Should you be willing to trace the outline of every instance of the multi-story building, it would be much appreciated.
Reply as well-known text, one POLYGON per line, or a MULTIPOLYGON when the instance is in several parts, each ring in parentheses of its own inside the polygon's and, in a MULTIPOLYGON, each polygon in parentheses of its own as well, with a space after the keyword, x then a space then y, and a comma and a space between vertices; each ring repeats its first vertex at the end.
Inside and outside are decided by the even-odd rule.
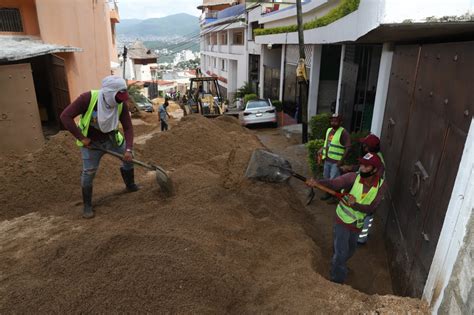
POLYGON ((152 72, 152 67, 157 68, 158 55, 153 51, 149 49, 140 41, 137 41, 128 48, 128 55, 126 65, 125 74, 125 78, 140 81, 149 81, 153 79, 152 72))
POLYGON ((56 133, 60 127, 59 115, 66 106, 81 93, 94 88, 99 88, 103 77, 111 74, 111 62, 117 61, 115 42, 115 24, 119 22, 118 8, 115 1, 95 0, 64 1, 60 0, 0 0, 0 127, 2 152, 21 152, 34 150, 43 144, 44 134, 56 133))
POLYGON ((199 7, 203 12, 201 19, 201 50, 201 72, 205 75, 218 77, 223 96, 229 99, 233 99, 235 93, 248 79, 248 64, 246 14, 245 5, 244 1, 203 1, 203 5, 199 7))
POLYGON ((474 260, 472 255, 474 174, 474 97, 470 90, 474 77, 473 6, 470 0, 443 1, 439 0, 387 0, 383 1, 363 0, 310 0, 302 4, 306 63, 308 73, 308 90, 299 87, 296 78, 296 67, 300 59, 295 6, 270 12, 262 11, 258 19, 255 42, 261 45, 260 68, 261 82, 259 92, 261 97, 278 98, 283 101, 285 110, 291 114, 301 111, 300 100, 307 104, 309 117, 322 112, 337 112, 343 114, 345 127, 351 131, 370 131, 380 136, 386 164, 386 179, 389 191, 384 202, 376 213, 384 230, 395 293, 425 298, 436 313, 469 313, 473 308, 473 276, 474 260))

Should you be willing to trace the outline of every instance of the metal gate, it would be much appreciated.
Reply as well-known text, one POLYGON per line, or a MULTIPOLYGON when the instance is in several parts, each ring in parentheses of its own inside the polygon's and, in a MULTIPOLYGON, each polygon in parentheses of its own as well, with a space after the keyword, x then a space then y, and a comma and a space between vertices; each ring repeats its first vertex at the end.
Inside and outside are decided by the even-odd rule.
POLYGON ((406 45, 396 46, 393 61, 382 134, 382 143, 387 165, 386 171, 389 185, 388 214, 386 221, 386 236, 394 288, 397 294, 421 297, 442 227, 474 109, 474 98, 469 88, 474 80, 474 42, 420 45, 406 45))
POLYGON ((65 71, 65 63, 63 59, 55 55, 50 55, 51 59, 51 69, 50 74, 51 90, 51 94, 53 98, 54 108, 57 122, 61 122, 59 117, 62 112, 70 103, 69 91, 67 79, 65 71))

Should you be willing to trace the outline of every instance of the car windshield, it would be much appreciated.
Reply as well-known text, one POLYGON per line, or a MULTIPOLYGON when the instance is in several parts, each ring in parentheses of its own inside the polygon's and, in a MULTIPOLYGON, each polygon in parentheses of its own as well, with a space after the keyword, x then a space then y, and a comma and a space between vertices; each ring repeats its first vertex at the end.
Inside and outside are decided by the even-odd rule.
POLYGON ((265 107, 269 107, 270 105, 268 101, 262 100, 258 100, 260 101, 250 101, 248 102, 246 107, 247 109, 251 109, 265 107))

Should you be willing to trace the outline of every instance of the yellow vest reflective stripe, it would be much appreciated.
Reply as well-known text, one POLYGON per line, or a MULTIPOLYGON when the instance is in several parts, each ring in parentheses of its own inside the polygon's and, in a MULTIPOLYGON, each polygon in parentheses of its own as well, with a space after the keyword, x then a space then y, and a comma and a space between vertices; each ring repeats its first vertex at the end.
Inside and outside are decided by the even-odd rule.
POLYGON ((328 128, 325 140, 322 155, 323 160, 327 157, 328 157, 334 160, 338 161, 342 160, 343 157, 345 152, 345 148, 340 142, 342 134, 344 130, 344 128, 343 127, 339 127, 334 134, 332 139, 330 143, 329 144, 328 152, 326 152, 326 148, 328 147, 329 137, 330 131, 331 133, 332 128, 328 128))
MULTIPOLYGON (((364 219, 367 214, 363 212, 358 211, 346 205, 339 201, 336 211, 337 215, 341 221, 347 224, 351 224, 356 223, 357 228, 363 228, 364 219)), ((364 197, 363 194, 363 185, 360 181, 360 175, 358 175, 351 189, 350 194, 354 196, 358 204, 366 205, 370 205, 375 199, 378 193, 379 189, 383 183, 383 179, 381 179, 376 187, 372 187, 364 197)))
MULTIPOLYGON (((89 104, 88 109, 85 114, 81 115, 78 126, 84 136, 87 137, 91 119, 92 118, 92 114, 97 103, 99 95, 99 90, 91 90, 91 98, 89 104)), ((115 138, 116 136, 116 141, 118 145, 122 145, 124 138, 120 132, 116 129, 115 138)), ((120 117, 123 107, 123 103, 118 103, 118 114, 120 117)), ((83 144, 80 140, 76 140, 76 144, 82 148, 83 144)))

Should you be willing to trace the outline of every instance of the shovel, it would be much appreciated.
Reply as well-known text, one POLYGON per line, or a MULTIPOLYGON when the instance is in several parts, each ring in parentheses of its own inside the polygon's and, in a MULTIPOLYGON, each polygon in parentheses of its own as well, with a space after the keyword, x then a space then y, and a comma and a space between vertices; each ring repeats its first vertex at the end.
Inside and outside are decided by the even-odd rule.
MULTIPOLYGON (((156 180, 161 189, 162 192, 168 197, 172 196, 174 192, 173 186, 172 182, 167 173, 164 169, 159 166, 154 165, 150 165, 132 158, 132 163, 141 166, 150 170, 154 171, 156 175, 156 180)), ((94 145, 90 148, 104 152, 118 158, 123 161, 123 155, 113 151, 94 145)))
MULTIPOLYGON (((246 177, 262 181, 271 182, 282 182, 287 181, 291 176, 301 181, 306 182, 307 178, 293 171, 290 163, 283 158, 277 155, 261 149, 257 149, 253 153, 246 171, 246 177)), ((333 190, 316 182, 311 185, 313 187, 330 194, 346 204, 349 193, 340 193, 333 190)), ((313 196, 308 200, 307 205, 311 202, 313 196)))

